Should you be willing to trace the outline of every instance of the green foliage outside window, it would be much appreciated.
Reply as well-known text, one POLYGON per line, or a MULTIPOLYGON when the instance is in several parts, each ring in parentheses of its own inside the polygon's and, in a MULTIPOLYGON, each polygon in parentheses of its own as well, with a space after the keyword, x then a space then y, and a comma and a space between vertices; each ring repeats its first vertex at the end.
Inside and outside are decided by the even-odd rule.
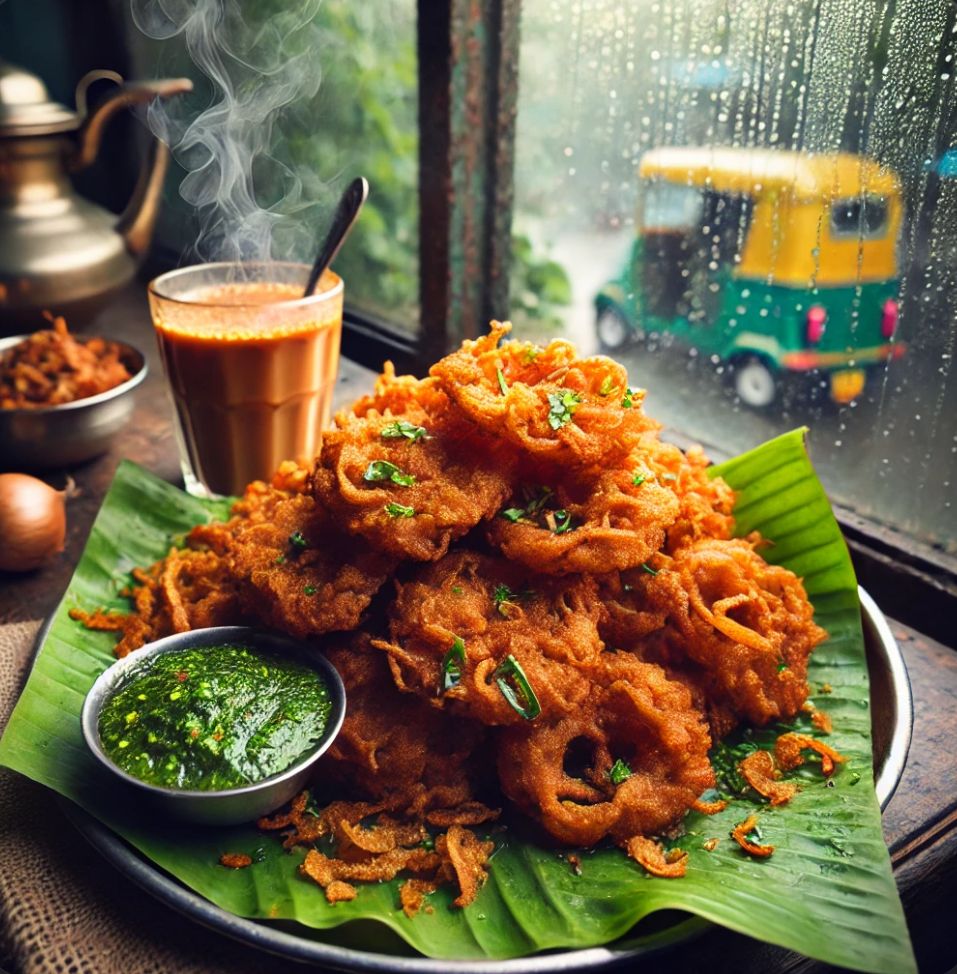
MULTIPOLYGON (((352 286, 352 295, 363 308, 408 320, 414 317, 418 297, 417 68, 414 45, 414 6, 408 2, 384 17, 379 4, 359 5, 341 0, 329 0, 321 9, 318 20, 327 43, 334 48, 334 68, 325 74, 314 108, 312 125, 301 130, 290 146, 297 160, 327 171, 362 172, 369 178, 373 190, 352 238, 338 260, 339 271, 352 286), (409 43, 396 43, 396 38, 409 39, 409 43)), ((517 325, 524 321, 560 325, 556 308, 571 302, 570 278, 558 263, 536 253, 528 237, 515 235, 512 244, 510 313, 517 325)))
MULTIPOLYGON (((324 0, 310 15, 308 7, 289 8, 287 0, 252 0, 242 5, 243 26, 225 24, 218 35, 239 104, 260 80, 228 52, 245 46, 255 52, 249 63, 277 62, 286 65, 303 54, 301 71, 312 72, 302 86, 316 94, 298 95, 268 118, 273 127, 270 153, 251 162, 253 194, 259 205, 287 215, 273 229, 271 257, 309 262, 343 187, 358 174, 367 177, 371 188, 367 204, 334 266, 346 282, 346 300, 351 306, 412 329, 419 320, 418 81, 416 50, 416 4, 411 0, 359 4, 343 0, 324 0), (301 192, 289 194, 289 181, 301 183, 301 192)), ((518 322, 560 323, 554 308, 570 300, 570 283, 563 267, 535 253, 527 237, 514 237, 512 277, 513 315, 518 322)), ((133 27, 134 43, 145 47, 144 68, 147 74, 190 74, 198 89, 182 101, 193 118, 221 97, 188 59, 182 36, 149 43, 133 27)), ((167 195, 163 237, 176 249, 196 238, 195 212, 172 192, 167 195)), ((199 248, 197 259, 216 259, 199 248)))

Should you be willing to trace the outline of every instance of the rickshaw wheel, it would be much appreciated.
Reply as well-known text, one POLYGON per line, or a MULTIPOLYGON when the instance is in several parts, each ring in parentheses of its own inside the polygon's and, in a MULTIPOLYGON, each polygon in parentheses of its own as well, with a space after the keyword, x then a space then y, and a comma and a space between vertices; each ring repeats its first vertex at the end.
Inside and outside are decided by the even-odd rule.
POLYGON ((626 344, 631 336, 631 329, 623 314, 612 306, 606 306, 599 313, 596 320, 596 331, 600 346, 603 350, 614 351, 620 349, 626 344))
POLYGON ((778 395, 778 380, 765 361, 755 355, 740 360, 734 364, 734 384, 735 392, 744 404, 753 408, 764 408, 770 406, 778 395))

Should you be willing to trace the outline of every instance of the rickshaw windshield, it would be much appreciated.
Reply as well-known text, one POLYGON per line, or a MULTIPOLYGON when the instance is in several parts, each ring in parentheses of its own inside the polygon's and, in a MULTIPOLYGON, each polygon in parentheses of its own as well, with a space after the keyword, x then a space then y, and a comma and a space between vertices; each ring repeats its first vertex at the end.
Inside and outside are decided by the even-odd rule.
POLYGON ((645 182, 642 187, 641 212, 641 226, 642 230, 666 231, 690 231, 700 224, 703 213, 703 193, 700 188, 671 182, 661 179, 653 179, 645 182))

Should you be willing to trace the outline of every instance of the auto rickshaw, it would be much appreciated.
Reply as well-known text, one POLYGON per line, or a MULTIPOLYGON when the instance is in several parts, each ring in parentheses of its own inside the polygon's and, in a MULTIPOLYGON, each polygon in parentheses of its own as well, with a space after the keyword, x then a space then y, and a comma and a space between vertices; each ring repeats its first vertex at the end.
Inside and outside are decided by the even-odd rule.
POLYGON ((737 395, 755 409, 772 405, 786 372, 826 376, 832 399, 847 403, 863 391, 867 370, 904 353, 905 345, 894 340, 898 316, 897 240, 903 215, 898 177, 868 158, 843 153, 814 155, 784 150, 679 147, 650 150, 640 162, 639 230, 621 274, 604 286, 595 299, 597 336, 604 350, 618 350, 631 339, 667 333, 728 364, 737 395))

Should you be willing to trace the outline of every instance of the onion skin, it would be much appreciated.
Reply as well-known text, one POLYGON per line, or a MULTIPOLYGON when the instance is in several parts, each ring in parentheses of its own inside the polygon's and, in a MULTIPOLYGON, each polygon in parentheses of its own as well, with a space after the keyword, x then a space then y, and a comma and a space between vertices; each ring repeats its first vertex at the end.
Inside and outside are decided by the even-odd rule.
POLYGON ((41 480, 24 474, 0 474, 0 571, 25 572, 39 567, 52 556, 63 550, 66 532, 65 492, 57 491, 41 480))

